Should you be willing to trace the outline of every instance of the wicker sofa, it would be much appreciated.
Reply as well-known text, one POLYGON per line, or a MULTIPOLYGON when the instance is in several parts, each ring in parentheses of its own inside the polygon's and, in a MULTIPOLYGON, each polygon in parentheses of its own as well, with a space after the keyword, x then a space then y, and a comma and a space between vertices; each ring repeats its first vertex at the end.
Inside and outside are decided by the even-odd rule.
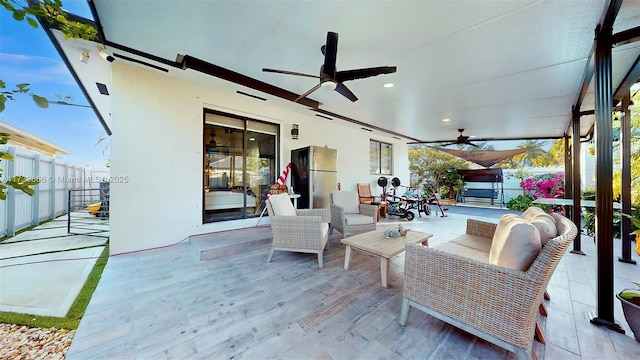
POLYGON ((468 219, 466 234, 451 241, 459 244, 433 248, 407 243, 405 262, 405 274, 402 309, 399 323, 404 326, 407 322, 410 308, 414 307, 435 317, 514 353, 521 359, 535 358, 532 349, 537 313, 549 281, 557 265, 578 232, 577 227, 565 217, 552 213, 558 235, 548 240, 526 270, 516 270, 489 263, 489 254, 484 251, 494 237, 497 224, 468 219))

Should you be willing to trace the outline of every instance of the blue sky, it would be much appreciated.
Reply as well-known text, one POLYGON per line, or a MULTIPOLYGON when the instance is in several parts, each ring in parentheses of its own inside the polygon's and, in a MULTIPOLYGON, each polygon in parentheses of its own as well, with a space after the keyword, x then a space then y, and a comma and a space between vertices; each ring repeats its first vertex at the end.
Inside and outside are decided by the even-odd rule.
MULTIPOLYGON (((56 94, 73 97, 70 103, 88 105, 87 101, 52 44, 41 27, 33 29, 25 22, 17 22, 12 18, 12 14, 0 7, 0 79, 4 80, 8 89, 13 89, 17 83, 29 83, 33 93, 43 96, 51 100, 58 100, 56 94)), ((109 153, 105 146, 108 140, 96 145, 99 139, 107 136, 92 108, 56 105, 51 105, 45 109, 38 108, 29 96, 19 96, 13 101, 7 101, 5 110, 0 115, 0 120, 19 128, 67 150, 71 153, 59 155, 61 161, 80 166, 104 167, 108 161, 109 153)), ((86 0, 63 0, 63 8, 72 13, 92 19, 86 0)))

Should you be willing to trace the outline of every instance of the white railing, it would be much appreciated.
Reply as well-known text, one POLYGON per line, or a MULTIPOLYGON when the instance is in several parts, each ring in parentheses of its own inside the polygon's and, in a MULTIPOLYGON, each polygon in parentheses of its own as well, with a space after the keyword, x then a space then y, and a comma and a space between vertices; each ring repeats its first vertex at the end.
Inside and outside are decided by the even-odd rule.
POLYGON ((99 184, 94 180, 104 178, 105 170, 99 170, 68 164, 47 156, 26 149, 9 146, 1 146, 0 150, 13 155, 14 161, 1 161, 0 166, 4 169, 2 173, 3 181, 19 175, 32 179, 40 179, 40 184, 35 187, 35 194, 31 196, 10 187, 5 189, 8 198, 4 201, 0 201, 0 237, 13 236, 16 232, 28 227, 37 225, 45 220, 52 219, 67 212, 68 190, 98 188, 99 184))

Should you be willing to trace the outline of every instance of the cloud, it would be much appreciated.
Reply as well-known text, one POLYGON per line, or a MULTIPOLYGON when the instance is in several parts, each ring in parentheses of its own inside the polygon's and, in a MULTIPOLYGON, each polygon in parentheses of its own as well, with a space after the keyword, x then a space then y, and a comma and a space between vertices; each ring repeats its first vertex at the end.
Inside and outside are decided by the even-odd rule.
POLYGON ((5 53, 0 53, 0 63, 3 70, 3 79, 8 85, 20 83, 27 83, 32 84, 44 82, 67 85, 76 85, 69 71, 63 62, 59 59, 54 59, 46 57, 19 54, 5 53))

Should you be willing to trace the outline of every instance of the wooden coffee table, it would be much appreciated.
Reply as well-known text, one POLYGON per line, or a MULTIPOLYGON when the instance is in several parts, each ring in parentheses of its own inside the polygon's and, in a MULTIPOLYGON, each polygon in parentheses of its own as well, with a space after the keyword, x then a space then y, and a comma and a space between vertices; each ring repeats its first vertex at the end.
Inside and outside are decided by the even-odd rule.
POLYGON ((434 235, 412 230, 408 231, 406 236, 401 236, 397 238, 387 238, 384 234, 384 229, 378 229, 376 230, 341 239, 341 243, 346 245, 344 269, 348 271, 350 262, 352 248, 356 250, 380 257, 381 261, 381 269, 382 287, 387 288, 390 258, 404 252, 407 243, 412 243, 428 245, 428 239, 434 235))

